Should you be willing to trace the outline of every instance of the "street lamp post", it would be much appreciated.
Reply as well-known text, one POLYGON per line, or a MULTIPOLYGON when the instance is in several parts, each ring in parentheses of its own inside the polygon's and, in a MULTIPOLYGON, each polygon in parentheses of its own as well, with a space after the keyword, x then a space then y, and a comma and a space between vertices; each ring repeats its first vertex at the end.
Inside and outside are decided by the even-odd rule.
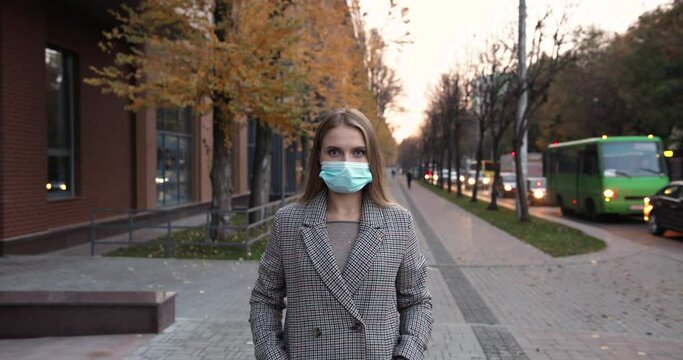
POLYGON ((525 199, 521 197, 526 195, 526 191, 527 157, 527 134, 526 127, 524 123, 524 115, 527 105, 527 80, 526 57, 526 0, 519 0, 519 17, 518 30, 519 34, 518 43, 518 80, 522 91, 519 97, 516 112, 516 127, 515 136, 518 140, 521 139, 519 154, 521 162, 521 169, 522 179, 518 183, 518 189, 516 199, 516 209, 518 218, 521 218, 521 202, 525 199))

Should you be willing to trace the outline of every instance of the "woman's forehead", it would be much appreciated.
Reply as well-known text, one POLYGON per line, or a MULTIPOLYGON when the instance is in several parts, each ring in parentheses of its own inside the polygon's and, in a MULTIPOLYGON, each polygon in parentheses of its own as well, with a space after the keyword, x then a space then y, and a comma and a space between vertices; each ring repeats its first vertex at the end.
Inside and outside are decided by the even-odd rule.
POLYGON ((351 147, 366 146, 364 137, 361 131, 354 127, 344 125, 340 125, 329 130, 322 140, 322 147, 332 146, 345 147, 351 147))

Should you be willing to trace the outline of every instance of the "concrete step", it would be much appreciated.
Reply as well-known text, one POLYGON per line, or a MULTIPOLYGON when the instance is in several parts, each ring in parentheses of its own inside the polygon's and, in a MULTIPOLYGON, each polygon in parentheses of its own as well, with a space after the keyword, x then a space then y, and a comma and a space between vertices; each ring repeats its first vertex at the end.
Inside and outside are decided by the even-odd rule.
POLYGON ((23 338, 57 336, 77 336, 90 335, 160 333, 175 321, 175 292, 151 291, 0 291, 0 338, 23 338))

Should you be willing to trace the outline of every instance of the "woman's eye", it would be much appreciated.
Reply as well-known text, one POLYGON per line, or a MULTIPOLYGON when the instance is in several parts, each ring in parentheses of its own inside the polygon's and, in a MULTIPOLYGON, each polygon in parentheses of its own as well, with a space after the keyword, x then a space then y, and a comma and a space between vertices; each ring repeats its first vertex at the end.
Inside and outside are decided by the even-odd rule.
POLYGON ((332 149, 328 151, 328 154, 331 156, 337 156, 339 155, 339 151, 335 149, 332 149))
POLYGON ((363 150, 355 150, 353 153, 353 155, 357 157, 361 157, 365 155, 365 151, 363 150))

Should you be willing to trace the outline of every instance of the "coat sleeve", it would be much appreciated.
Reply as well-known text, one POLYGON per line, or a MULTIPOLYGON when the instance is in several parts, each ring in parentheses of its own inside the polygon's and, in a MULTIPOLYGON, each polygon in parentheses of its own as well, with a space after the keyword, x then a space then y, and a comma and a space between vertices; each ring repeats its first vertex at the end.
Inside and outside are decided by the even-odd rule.
POLYGON ((397 306, 400 316, 399 339, 392 353, 394 357, 403 357, 410 360, 423 359, 432 330, 432 309, 431 296, 427 287, 427 271, 425 258, 420 251, 414 228, 412 216, 408 214, 409 229, 407 247, 397 275, 396 283, 397 297, 397 306))
POLYGON ((273 226, 269 235, 265 251, 261 259, 258 272, 258 278, 251 294, 250 303, 251 307, 249 319, 251 327, 255 349, 255 357, 260 360, 283 359, 290 359, 284 339, 282 325, 282 313, 285 307, 286 286, 280 248, 279 225, 279 214, 275 214, 273 221, 273 226))

